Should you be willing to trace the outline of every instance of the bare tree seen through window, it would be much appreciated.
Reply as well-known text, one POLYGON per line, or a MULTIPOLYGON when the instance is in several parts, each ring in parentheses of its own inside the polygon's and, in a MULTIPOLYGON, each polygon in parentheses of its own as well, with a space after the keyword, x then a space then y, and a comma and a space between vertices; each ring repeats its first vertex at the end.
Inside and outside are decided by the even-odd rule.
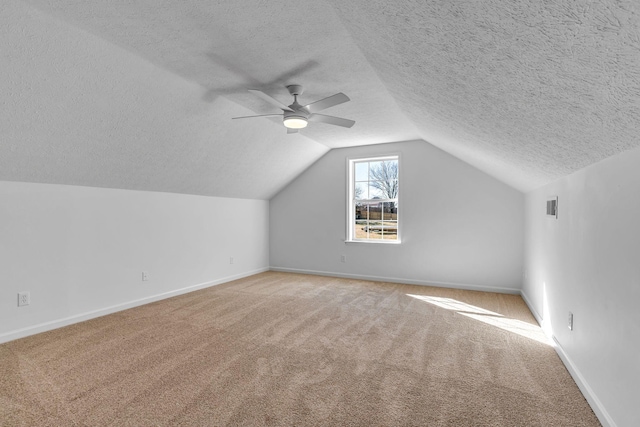
POLYGON ((389 199, 396 199, 398 194, 398 163, 396 159, 392 161, 382 161, 371 164, 370 169, 370 185, 382 192, 382 198, 389 199))

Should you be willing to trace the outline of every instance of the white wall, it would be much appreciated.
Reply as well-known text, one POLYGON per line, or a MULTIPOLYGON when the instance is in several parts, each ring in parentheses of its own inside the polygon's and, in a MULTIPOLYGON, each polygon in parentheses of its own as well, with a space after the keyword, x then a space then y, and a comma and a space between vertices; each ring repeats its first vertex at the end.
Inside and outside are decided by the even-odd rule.
POLYGON ((189 287, 206 286, 268 269, 268 201, 208 197, 163 193, 10 182, 0 182, 0 342, 48 329, 182 292, 189 287), (30 291, 31 305, 17 308, 17 294, 21 291, 30 291), (149 281, 141 281, 142 270, 149 273, 149 281), (230 266, 230 257, 234 257, 234 264, 230 266))
POLYGON ((350 277, 370 277, 404 282, 514 292, 519 292, 522 280, 524 197, 521 193, 423 141, 407 142, 338 149, 329 152, 272 199, 270 205, 270 264, 273 269, 313 272, 350 277), (346 215, 346 161, 348 157, 390 154, 400 153, 400 219, 402 223, 402 243, 398 245, 365 243, 345 243, 346 215), (347 262, 342 264, 339 257, 346 254, 347 262))
POLYGON ((605 425, 640 426, 640 268, 640 150, 634 150, 598 163, 526 195, 526 234, 525 267, 527 272, 522 291, 532 308, 543 321, 545 329, 556 337, 559 352, 605 425), (559 216, 557 220, 547 218, 545 214, 547 196, 559 196, 559 216), (574 331, 568 330, 568 311, 574 313, 574 331))

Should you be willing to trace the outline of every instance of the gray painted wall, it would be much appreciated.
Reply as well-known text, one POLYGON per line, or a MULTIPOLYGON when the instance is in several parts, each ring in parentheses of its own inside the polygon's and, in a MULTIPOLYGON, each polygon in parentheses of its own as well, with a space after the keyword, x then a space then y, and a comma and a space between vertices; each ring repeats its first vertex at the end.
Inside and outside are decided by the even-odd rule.
POLYGON ((610 425, 627 426, 640 426, 640 408, 637 403, 640 396, 640 255, 640 149, 607 159, 526 195, 526 240, 525 261, 526 275, 522 292, 542 322, 545 330, 553 335, 559 346, 558 350, 582 386, 586 396, 600 413, 600 418, 610 425), (546 217, 546 199, 550 196, 558 196, 559 215, 557 220, 546 217), (574 315, 574 331, 568 329, 568 314, 570 310, 574 315))
POLYGON ((0 342, 6 341, 173 295, 268 269, 268 201, 261 201, 56 185, 0 182, 0 329, 0 342), (31 305, 23 307, 17 307, 17 292, 30 291, 31 305), (142 282, 142 271, 148 272, 150 280, 142 282), (230 264, 230 257, 234 257, 234 264, 230 264))
POLYGON ((350 277, 365 277, 415 283, 515 292, 521 288, 523 246, 524 196, 518 191, 423 141, 405 142, 332 150, 272 199, 270 205, 270 264, 272 268, 331 274, 350 277), (391 154, 400 154, 400 216, 403 242, 399 245, 365 243, 345 243, 346 223, 346 158, 391 154), (346 255, 346 263, 341 263, 341 255, 346 255))

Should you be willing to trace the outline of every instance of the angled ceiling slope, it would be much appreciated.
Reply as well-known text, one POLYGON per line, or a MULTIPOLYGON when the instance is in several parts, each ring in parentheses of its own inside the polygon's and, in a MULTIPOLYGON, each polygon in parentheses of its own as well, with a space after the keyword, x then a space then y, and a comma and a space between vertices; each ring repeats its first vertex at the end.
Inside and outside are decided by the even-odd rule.
POLYGON ((6 0, 0 13, 0 49, 6 69, 0 77, 0 134, 0 179, 268 199, 331 148, 419 139, 435 145, 522 191, 530 190, 607 157, 638 146, 640 100, 640 22, 636 2, 607 0, 587 4, 489 1, 407 2, 369 1, 253 1, 208 0, 113 2, 6 0), (357 121, 351 130, 319 124, 289 136, 277 118, 241 123, 232 116, 272 113, 271 106, 245 90, 258 88, 283 102, 289 100, 286 84, 304 84, 305 92, 300 102, 320 99, 344 91, 353 101, 335 107, 330 113, 357 121))
POLYGON ((493 0, 480 2, 458 1, 434 2, 372 2, 365 8, 349 2, 333 2, 358 45, 390 91, 402 95, 398 101, 403 112, 415 123, 424 139, 521 190, 530 190, 615 154, 639 146, 640 115, 640 3, 634 0, 603 0, 596 2, 508 2, 493 0))

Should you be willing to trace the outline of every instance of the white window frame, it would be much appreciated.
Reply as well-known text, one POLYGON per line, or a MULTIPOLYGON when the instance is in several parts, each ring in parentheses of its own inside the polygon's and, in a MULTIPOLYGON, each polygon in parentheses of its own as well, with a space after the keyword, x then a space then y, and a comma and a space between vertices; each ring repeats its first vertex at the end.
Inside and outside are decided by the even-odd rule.
MULTIPOLYGON (((355 234, 355 163, 361 162, 391 160, 397 160, 398 164, 398 185, 402 180, 402 174, 401 157, 399 153, 388 154, 364 157, 351 157, 347 158, 346 166, 347 172, 347 217, 346 236, 345 243, 361 243, 384 244, 401 244, 401 211, 401 194, 400 185, 398 188, 398 194, 395 200, 398 208, 397 223, 397 239, 356 239, 355 234)), ((363 200, 367 202, 372 200, 363 200)))

